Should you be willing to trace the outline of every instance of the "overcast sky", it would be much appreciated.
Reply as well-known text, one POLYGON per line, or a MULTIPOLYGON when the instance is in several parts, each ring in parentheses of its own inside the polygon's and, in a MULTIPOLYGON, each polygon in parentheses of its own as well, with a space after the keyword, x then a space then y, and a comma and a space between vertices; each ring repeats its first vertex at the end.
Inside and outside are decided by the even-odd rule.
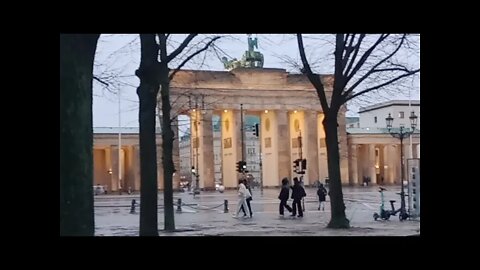
MULTIPOLYGON (((102 34, 98 43, 94 69, 94 75, 101 78, 109 83, 108 88, 95 80, 93 84, 94 95, 93 100, 93 127, 115 127, 119 125, 118 93, 120 89, 121 103, 121 125, 127 127, 138 127, 138 97, 135 92, 140 80, 133 74, 140 64, 140 42, 138 34, 133 35, 113 34, 102 34)), ((264 54, 264 68, 283 68, 288 71, 298 73, 298 68, 284 60, 288 58, 299 64, 299 57, 297 41, 295 35, 265 34, 251 35, 258 38, 258 50, 264 54)), ((234 57, 240 59, 248 46, 246 33, 223 37, 216 42, 216 52, 210 50, 205 57, 202 53, 183 69, 224 70, 223 64, 219 61, 219 57, 226 56, 230 59, 234 57)), ((315 72, 323 74, 333 73, 333 46, 328 44, 330 36, 326 40, 310 39, 306 35, 305 42, 307 56, 311 62, 315 72)), ((377 95, 367 100, 359 100, 353 103, 349 103, 347 116, 356 116, 359 107, 378 102, 394 99, 408 99, 410 93, 411 99, 420 99, 419 82, 419 76, 406 81, 411 91, 406 91, 402 94, 377 95)), ((183 40, 186 35, 175 35, 170 41, 170 45, 175 47, 183 40)), ((192 44, 203 40, 212 35, 199 35, 192 44)), ((416 55, 413 60, 406 61, 420 61, 416 55)), ((186 130, 187 125, 183 125, 182 132, 186 130)), ((175 62, 169 68, 176 68, 175 62)), ((174 51, 172 46, 169 52, 174 51)))

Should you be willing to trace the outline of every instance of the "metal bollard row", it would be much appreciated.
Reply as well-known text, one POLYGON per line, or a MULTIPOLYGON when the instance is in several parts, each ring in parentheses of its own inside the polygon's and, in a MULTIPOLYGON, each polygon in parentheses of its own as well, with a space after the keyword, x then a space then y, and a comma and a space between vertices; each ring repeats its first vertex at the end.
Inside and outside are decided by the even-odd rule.
MULTIPOLYGON (((222 206, 222 204, 210 208, 202 209, 190 206, 187 204, 183 204, 181 198, 178 198, 177 203, 177 208, 176 212, 179 213, 183 212, 182 211, 182 204, 198 210, 209 210, 222 206)), ((130 209, 130 214, 135 214, 136 212, 136 206, 138 205, 135 199, 132 199, 130 209)), ((228 200, 225 199, 223 204, 224 208, 224 213, 228 213, 229 212, 228 205, 228 200)))
POLYGON ((136 213, 135 208, 136 208, 136 204, 137 204, 135 199, 132 199, 131 205, 130 214, 134 214, 136 213))
POLYGON ((178 198, 177 204, 177 208, 176 212, 180 212, 181 214, 182 210, 182 207, 181 209, 182 202, 181 198, 178 198))

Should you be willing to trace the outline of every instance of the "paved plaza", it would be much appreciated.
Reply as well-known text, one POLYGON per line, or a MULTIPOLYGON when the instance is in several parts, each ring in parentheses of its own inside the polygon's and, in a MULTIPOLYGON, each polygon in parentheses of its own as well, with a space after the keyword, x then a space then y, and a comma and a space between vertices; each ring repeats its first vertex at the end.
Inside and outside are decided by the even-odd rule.
MULTIPOLYGON (((253 212, 253 218, 233 218, 237 203, 237 194, 235 190, 229 190, 222 193, 217 191, 205 192, 195 196, 188 192, 174 194, 175 204, 180 197, 183 205, 181 212, 175 211, 175 223, 177 232, 164 232, 163 192, 159 193, 158 227, 160 236, 401 236, 420 235, 420 219, 400 222, 397 216, 393 216, 387 221, 374 221, 372 216, 374 212, 378 212, 380 204, 380 195, 377 187, 343 187, 346 210, 346 214, 352 228, 347 230, 341 230, 327 229, 326 226, 330 219, 330 204, 328 196, 324 211, 318 211, 318 202, 315 188, 306 188, 305 213, 303 218, 293 217, 285 210, 285 217, 279 216, 278 209, 279 200, 277 198, 280 189, 254 189, 251 204, 253 212), (229 213, 224 213, 224 200, 228 200, 229 213)), ((95 236, 139 236, 139 207, 136 208, 136 214, 130 214, 130 207, 132 198, 141 203, 138 193, 133 195, 101 195, 95 196, 95 236)), ((388 200, 396 200, 395 206, 400 207, 400 197, 396 194, 400 187, 386 186, 385 199, 388 205, 388 200)))

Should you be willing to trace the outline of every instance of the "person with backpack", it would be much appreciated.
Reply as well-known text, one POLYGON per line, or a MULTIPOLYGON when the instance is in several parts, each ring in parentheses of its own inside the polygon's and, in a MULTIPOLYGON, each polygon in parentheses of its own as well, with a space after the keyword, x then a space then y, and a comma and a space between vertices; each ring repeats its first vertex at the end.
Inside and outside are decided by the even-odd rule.
POLYGON ((293 208, 292 215, 290 216, 295 216, 297 212, 297 207, 298 209, 298 217, 303 217, 303 211, 301 203, 302 198, 306 197, 306 193, 304 188, 300 185, 299 179, 296 176, 293 180, 294 184, 292 188, 292 194, 291 198, 293 199, 293 208))
POLYGON ((322 207, 322 211, 324 211, 324 208, 326 199, 327 191, 323 185, 323 184, 320 183, 317 190, 317 194, 319 201, 319 205, 318 209, 319 211, 322 207))
POLYGON ((284 216, 284 208, 287 208, 288 212, 292 212, 292 208, 287 204, 287 202, 289 198, 289 193, 288 182, 289 182, 287 177, 284 177, 282 180, 282 187, 279 195, 278 198, 280 200, 279 209, 279 214, 280 216, 284 216))

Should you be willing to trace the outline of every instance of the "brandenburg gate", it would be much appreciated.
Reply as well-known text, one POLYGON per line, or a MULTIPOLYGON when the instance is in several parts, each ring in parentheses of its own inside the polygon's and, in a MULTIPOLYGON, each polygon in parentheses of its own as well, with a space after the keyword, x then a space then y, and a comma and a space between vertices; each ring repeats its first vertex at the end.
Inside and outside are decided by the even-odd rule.
MULTIPOLYGON (((324 115, 315 89, 304 74, 291 74, 282 69, 251 67, 236 67, 229 71, 216 71, 182 70, 177 72, 171 84, 171 93, 172 115, 186 115, 190 116, 191 144, 191 152, 198 165, 199 183, 200 189, 214 189, 214 158, 212 116, 217 114, 221 120, 221 165, 223 184, 227 189, 237 187, 240 176, 236 169, 237 162, 242 160, 242 148, 241 105, 244 115, 255 115, 260 117, 259 134, 261 148, 262 178, 264 187, 281 186, 281 178, 297 176, 293 169, 293 162, 301 156, 307 160, 307 168, 304 177, 304 185, 312 185, 318 180, 323 181, 328 176, 325 134, 322 123, 324 115), (301 149, 299 142, 301 135, 301 149)), ((343 106, 338 116, 342 182, 348 185, 348 155, 345 116, 346 108, 343 106)), ((328 99, 332 95, 333 75, 319 75, 325 86, 328 99)), ((178 147, 174 158, 179 169, 178 147)), ((178 130, 173 131, 178 135, 178 130)), ((172 126, 178 128, 178 124, 172 126)), ((177 177, 174 181, 179 181, 177 177)))

